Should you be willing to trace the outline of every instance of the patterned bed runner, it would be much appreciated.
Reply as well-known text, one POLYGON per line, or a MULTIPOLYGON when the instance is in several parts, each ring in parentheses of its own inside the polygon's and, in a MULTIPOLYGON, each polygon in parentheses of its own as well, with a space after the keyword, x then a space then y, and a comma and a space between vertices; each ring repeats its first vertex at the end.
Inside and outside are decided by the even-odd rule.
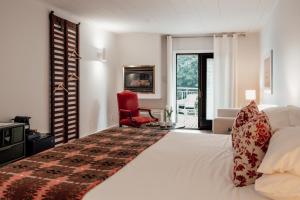
POLYGON ((41 200, 71 200, 82 199, 87 192, 114 174, 136 157, 143 151, 158 141, 167 134, 167 131, 163 131, 151 129, 117 128, 112 128, 74 141, 8 165, 4 167, 0 168, 0 199, 11 200, 41 200))

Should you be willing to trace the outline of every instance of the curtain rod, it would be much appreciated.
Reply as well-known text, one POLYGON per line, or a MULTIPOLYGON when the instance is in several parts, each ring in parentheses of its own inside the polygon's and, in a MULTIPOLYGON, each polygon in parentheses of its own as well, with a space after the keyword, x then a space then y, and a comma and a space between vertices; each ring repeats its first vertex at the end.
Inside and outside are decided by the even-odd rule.
POLYGON ((173 38, 195 38, 210 37, 215 37, 213 36, 219 37, 223 37, 223 35, 226 35, 230 37, 234 37, 232 36, 235 34, 239 37, 246 37, 246 33, 215 33, 216 34, 211 33, 210 34, 196 35, 173 35, 175 36, 169 35, 173 38))

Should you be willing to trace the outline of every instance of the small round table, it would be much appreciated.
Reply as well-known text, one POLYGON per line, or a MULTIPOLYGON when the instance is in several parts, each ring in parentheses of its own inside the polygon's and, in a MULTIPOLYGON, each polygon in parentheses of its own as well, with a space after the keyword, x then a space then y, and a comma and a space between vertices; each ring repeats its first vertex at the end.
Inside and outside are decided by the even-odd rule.
POLYGON ((175 122, 172 126, 160 126, 158 123, 157 125, 155 124, 156 125, 151 124, 147 124, 141 127, 143 128, 158 129, 163 130, 167 130, 182 129, 186 127, 184 126, 177 126, 175 122))

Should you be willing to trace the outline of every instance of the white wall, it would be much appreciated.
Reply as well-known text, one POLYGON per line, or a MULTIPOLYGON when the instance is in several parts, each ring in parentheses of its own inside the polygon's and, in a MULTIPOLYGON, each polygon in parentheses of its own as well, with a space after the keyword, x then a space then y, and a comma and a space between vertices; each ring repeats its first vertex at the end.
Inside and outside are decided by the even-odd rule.
POLYGON ((118 57, 115 45, 115 35, 110 33, 104 32, 70 14, 37 1, 29 0, 25 1, 13 0, 1 0, 0 5, 0 78, 0 121, 7 121, 16 115, 28 115, 32 117, 32 127, 42 132, 49 132, 49 126, 49 49, 49 11, 53 9, 56 14, 66 18, 75 22, 81 21, 81 36, 80 49, 82 57, 80 69, 80 86, 81 92, 80 97, 80 113, 81 111, 80 131, 81 135, 92 133, 113 124, 115 117, 107 113, 114 113, 115 108, 114 99, 114 90, 115 80, 107 77, 114 72, 115 65, 115 61, 118 57), (96 55, 95 47, 100 46, 107 46, 108 63, 105 64, 95 61, 96 55), (106 109, 106 105, 109 105, 110 109, 106 109))
POLYGON ((123 88, 123 65, 155 65, 155 94, 151 94, 139 95, 140 99, 140 103, 142 107, 155 108, 164 108, 166 103, 167 78, 166 53, 166 37, 159 34, 133 33, 126 34, 120 34, 118 35, 119 61, 119 67, 117 71, 117 90, 122 92, 123 88))
POLYGON ((260 42, 259 33, 249 33, 244 37, 239 37, 238 42, 237 68, 237 80, 238 102, 238 106, 240 107, 244 106, 248 103, 245 99, 245 90, 253 89, 256 90, 257 98, 257 102, 259 102, 259 96, 260 92, 259 83, 260 58, 260 42))
MULTIPOLYGON (((263 103, 283 105, 289 104, 300 105, 300 49, 300 11, 299 13, 300 4, 300 0, 279 0, 277 5, 272 14, 270 19, 261 32, 261 66, 263 65, 263 61, 268 52, 272 49, 274 50, 274 63, 273 67, 274 81, 274 95, 267 94, 263 94, 263 103)), ((261 79, 261 87, 263 87, 263 79, 261 79)), ((263 68, 261 67, 261 76, 263 73, 263 68)))
POLYGON ((91 25, 87 24, 82 24, 81 27, 81 47, 80 45, 82 59, 80 69, 80 122, 81 126, 80 128, 81 136, 89 134, 116 124, 118 123, 117 109, 115 69, 118 64, 118 55, 116 39, 116 35, 98 29, 91 25), (107 62, 103 63, 96 59, 96 53, 99 48, 106 48, 106 55, 107 62))
POLYGON ((213 52, 213 37, 204 37, 186 38, 175 38, 177 37, 173 38, 173 51, 188 51, 192 50, 209 52, 213 52))

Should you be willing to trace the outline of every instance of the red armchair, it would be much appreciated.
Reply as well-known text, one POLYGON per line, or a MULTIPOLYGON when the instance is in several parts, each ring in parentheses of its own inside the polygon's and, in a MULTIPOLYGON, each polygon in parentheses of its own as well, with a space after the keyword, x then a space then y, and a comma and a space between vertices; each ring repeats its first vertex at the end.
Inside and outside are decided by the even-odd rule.
POLYGON ((156 122, 159 120, 158 119, 152 116, 151 111, 152 110, 148 109, 139 108, 138 99, 137 94, 131 91, 126 90, 117 94, 119 113, 119 123, 120 127, 123 125, 136 127, 140 127, 143 124, 152 122, 156 122), (141 116, 139 111, 145 111, 149 113, 150 117, 141 116))

